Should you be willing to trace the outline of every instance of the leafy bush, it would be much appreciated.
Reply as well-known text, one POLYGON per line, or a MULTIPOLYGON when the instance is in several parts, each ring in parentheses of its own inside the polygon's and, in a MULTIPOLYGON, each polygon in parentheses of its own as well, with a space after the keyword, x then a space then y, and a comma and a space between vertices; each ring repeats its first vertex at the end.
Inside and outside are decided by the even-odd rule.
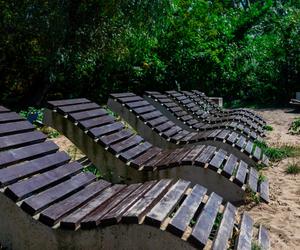
POLYGON ((293 134, 300 134, 300 118, 295 118, 295 119, 292 123, 289 129, 289 131, 293 134))
POLYGON ((269 131, 273 131, 273 127, 269 125, 265 125, 264 128, 265 130, 269 131))
POLYGON ((28 107, 27 110, 22 110, 19 112, 20 116, 21 116, 27 119, 32 123, 36 123, 37 122, 41 124, 43 120, 44 112, 44 110, 43 109, 39 109, 34 107, 28 107))

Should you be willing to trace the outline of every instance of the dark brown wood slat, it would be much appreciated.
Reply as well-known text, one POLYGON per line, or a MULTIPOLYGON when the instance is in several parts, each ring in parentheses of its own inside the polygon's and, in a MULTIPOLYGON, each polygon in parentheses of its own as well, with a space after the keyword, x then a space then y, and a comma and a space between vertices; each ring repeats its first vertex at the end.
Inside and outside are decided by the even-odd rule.
POLYGON ((31 161, 16 165, 11 167, 0 169, 0 187, 8 185, 13 183, 17 181, 35 174, 50 170, 51 169, 67 163, 68 161, 69 163, 70 157, 64 152, 58 152, 53 154, 47 155, 43 157, 32 160, 31 161))
POLYGON ((154 112, 150 112, 145 114, 140 115, 140 117, 143 121, 147 121, 152 119, 157 118, 163 115, 162 114, 160 111, 152 111, 154 112))
POLYGON ((163 150, 150 160, 146 163, 144 165, 145 170, 153 170, 154 166, 160 161, 165 158, 168 157, 169 154, 173 152, 172 150, 163 150))
POLYGON ((236 249, 239 250, 251 250, 252 237, 253 231, 253 221, 251 217, 246 213, 244 213, 242 219, 241 225, 240 227, 240 231, 237 242, 236 249))
POLYGON ((258 182, 259 175, 256 169, 255 169, 251 167, 249 172, 248 179, 248 185, 249 187, 253 192, 257 192, 258 182))
POLYGON ((25 200, 21 205, 22 208, 31 215, 33 215, 41 211, 51 205, 73 194, 92 182, 96 180, 96 176, 89 172, 84 173, 80 173, 76 175, 70 179, 44 191, 25 200))
POLYGON ((146 123, 148 124, 152 127, 158 126, 159 125, 169 120, 168 119, 168 118, 164 116, 158 116, 160 117, 151 120, 146 123))
POLYGON ((112 225, 117 223, 121 221, 123 214, 127 211, 138 201, 142 198, 144 194, 154 186, 157 182, 158 181, 152 181, 144 183, 140 186, 133 192, 129 195, 122 201, 101 218, 101 222, 99 222, 103 225, 112 225))
POLYGON ((182 160, 191 150, 191 148, 189 147, 184 147, 179 151, 178 151, 177 155, 176 155, 171 159, 170 160, 168 164, 168 165, 172 167, 177 166, 178 166, 178 167, 182 165, 182 160))
POLYGON ((144 100, 145 101, 140 101, 128 103, 127 102, 126 106, 131 109, 138 108, 150 105, 149 102, 148 102, 144 100))
POLYGON ((157 227, 160 227, 161 223, 168 217, 176 206, 177 206, 184 195, 190 184, 190 182, 183 180, 178 180, 170 189, 164 196, 151 210, 146 216, 145 219, 145 223, 151 225, 153 225, 157 227))
POLYGON ((166 122, 156 127, 154 127, 154 130, 158 132, 159 133, 160 133, 169 129, 173 127, 174 126, 176 125, 172 122, 170 121, 169 121, 167 122, 166 122))
POLYGON ((245 150, 250 156, 252 153, 252 152, 254 145, 252 141, 248 141, 245 148, 245 150))
POLYGON ((144 195, 143 198, 136 203, 123 215, 122 220, 125 223, 138 223, 141 218, 156 205, 156 204, 165 194, 168 190, 171 185, 171 180, 168 180, 164 179, 162 180, 161 180, 144 195))
POLYGON ((209 163, 209 168, 216 170, 220 168, 225 159, 227 155, 227 152, 221 149, 219 149, 218 152, 217 152, 209 163))
POLYGON ((60 223, 62 228, 66 228, 74 230, 78 227, 82 220, 82 225, 83 227, 92 226, 89 224, 95 224, 90 219, 89 214, 93 212, 102 205, 106 203, 111 197, 115 195, 123 189, 125 188, 125 185, 115 185, 113 186, 108 188, 86 204, 62 219, 60 223), (86 217, 89 220, 85 220, 86 217))
POLYGON ((53 109, 54 108, 58 107, 59 106, 75 105, 77 104, 90 103, 90 101, 88 99, 84 98, 79 98, 75 99, 60 100, 54 101, 48 101, 47 104, 48 107, 53 109))
POLYGON ((187 121, 192 119, 193 117, 189 115, 184 115, 186 116, 182 116, 180 119, 185 122, 187 122, 187 121))
POLYGON ((128 150, 121 153, 120 155, 120 159, 122 159, 124 161, 128 161, 133 159, 144 153, 146 151, 152 147, 152 144, 148 143, 149 142, 145 142, 143 143, 138 145, 128 150))
POLYGON ((111 185, 111 184, 103 180, 101 180, 91 184, 82 190, 72 195, 66 199, 53 205, 41 212, 39 220, 47 225, 52 226, 57 223, 60 219, 69 214, 88 202, 99 194, 105 189, 111 185))
POLYGON ((191 165, 193 164, 195 160, 205 147, 204 145, 200 145, 193 147, 187 155, 182 158, 181 163, 181 164, 186 165, 191 165))
POLYGON ((56 168, 56 169, 34 176, 32 178, 20 181, 7 187, 5 190, 5 194, 15 201, 18 201, 25 198, 29 197, 33 193, 41 190, 52 185, 54 185, 61 181, 74 175, 81 171, 83 167, 77 162, 73 162, 56 168))
POLYGON ((260 197, 267 202, 269 202, 270 201, 269 196, 269 184, 268 180, 265 180, 261 182, 260 185, 260 197))
POLYGON ((104 115, 104 116, 99 117, 82 121, 78 123, 78 126, 82 129, 90 129, 94 127, 98 127, 102 126, 115 122, 115 119, 112 117, 108 115, 104 115))
POLYGON ((185 148, 178 148, 171 150, 170 154, 168 154, 168 156, 161 158, 161 160, 156 163, 155 166, 156 167, 161 169, 162 168, 169 167, 169 165, 177 155, 181 153, 184 149, 185 148))
POLYGON ((32 159, 36 157, 44 156, 45 155, 56 152, 58 150, 58 146, 54 143, 51 141, 47 141, 45 142, 27 146, 21 148, 13 149, 9 151, 0 152, 0 168, 3 167, 20 162, 20 161, 32 159))
POLYGON ((4 123, 18 121, 23 120, 25 119, 20 116, 20 115, 15 112, 8 112, 4 113, 0 113, 0 123, 4 123))
POLYGON ((235 143, 237 138, 238 138, 238 134, 234 132, 232 132, 227 139, 227 141, 231 142, 233 145, 235 143))
POLYGON ((42 133, 37 131, 33 131, 33 132, 24 133, 20 134, 12 135, 1 137, 0 138, 0 151, 3 150, 7 150, 16 147, 22 147, 28 145, 45 141, 47 137, 42 133))
POLYGON ((109 147, 109 151, 113 151, 111 152, 118 154, 128 149, 137 145, 143 141, 143 138, 137 135, 133 135, 135 136, 130 137, 127 139, 120 142, 116 144, 114 144, 109 147))
POLYGON ((2 106, 0 106, 0 113, 9 112, 10 110, 2 106))
POLYGON ((147 163, 149 161, 159 154, 162 150, 161 149, 156 147, 153 147, 151 148, 135 159, 130 162, 130 166, 131 165, 135 167, 139 167, 143 166, 143 164, 147 163))
POLYGON ((19 121, 10 123, 0 124, 0 136, 3 136, 12 134, 28 132, 28 131, 32 131, 36 128, 29 122, 24 120, 25 121, 19 121))
POLYGON ((215 130, 210 134, 206 137, 210 138, 214 138, 213 139, 223 130, 219 129, 216 129, 218 130, 215 130))
POLYGON ((127 93, 114 93, 110 94, 111 97, 116 98, 126 97, 135 96, 135 94, 130 92, 125 92, 127 93))
POLYGON ((254 159, 255 159, 259 161, 261 158, 261 153, 262 153, 261 149, 257 146, 255 148, 254 155, 254 159))
POLYGON ((216 235, 215 240, 214 238, 212 249, 215 250, 224 249, 228 249, 228 242, 230 238, 233 231, 234 223, 235 219, 236 209, 231 203, 227 203, 225 210, 223 214, 223 217, 216 235))
POLYGON ((106 147, 114 143, 117 143, 123 140, 125 140, 129 138, 129 137, 133 135, 133 132, 131 130, 123 129, 122 130, 112 134, 104 136, 100 138, 99 139, 98 143, 100 143, 104 146, 106 147))
POLYGON ((173 127, 163 132, 163 136, 167 139, 169 139, 169 137, 171 137, 176 134, 182 131, 182 128, 178 126, 173 126, 173 127))
POLYGON ((189 236, 188 241, 195 245, 197 248, 201 248, 205 246, 207 242, 215 220, 220 206, 222 202, 222 198, 216 194, 212 193, 209 198, 202 211, 194 227, 190 237, 189 236))
POLYGON ((182 130, 182 131, 171 137, 173 138, 170 139, 176 143, 178 143, 179 141, 179 144, 181 139, 185 137, 189 134, 191 133, 185 130, 182 130))
POLYGON ((144 99, 139 96, 134 95, 136 96, 125 97, 121 97, 116 100, 120 101, 118 102, 125 103, 140 101, 144 101, 142 100, 144 99))
POLYGON ((96 127, 89 130, 88 129, 88 134, 94 138, 100 137, 120 130, 124 128, 124 124, 120 122, 116 122, 114 123, 105 125, 100 127, 96 127))
MULTIPOLYGON (((102 204, 94 211, 86 217, 81 221, 81 227, 84 228, 92 228, 98 226, 101 222, 102 217, 106 214, 121 202, 127 197, 134 191, 138 189, 141 185, 142 184, 133 184, 129 186, 128 186, 117 193, 112 197, 108 200, 102 204)), ((77 223, 71 220, 64 219, 61 223, 65 224, 65 221, 72 221, 70 222, 76 225, 77 224, 78 226, 78 221, 77 223)))
POLYGON ((78 112, 83 111, 97 109, 101 108, 98 104, 94 103, 85 103, 87 104, 82 104, 66 106, 61 106, 57 108, 57 112, 62 114, 66 114, 78 112))
POLYGON ((264 226, 260 225, 259 230, 258 238, 258 242, 260 246, 263 250, 266 250, 270 249, 270 241, 268 231, 264 226))
POLYGON ((184 110, 180 107, 175 107, 168 109, 174 113, 184 110))
POLYGON ((201 186, 196 184, 193 188, 191 192, 186 198, 179 208, 176 212, 174 216, 169 223, 167 227, 167 230, 172 233, 180 237, 181 237, 189 225, 196 212, 200 206, 205 194, 206 194, 207 190, 207 189, 201 186))
POLYGON ((79 121, 83 121, 87 119, 90 119, 102 116, 108 114, 107 111, 101 108, 100 109, 96 109, 79 112, 73 113, 68 114, 68 119, 69 119, 73 122, 79 121))
POLYGON ((227 160, 225 165, 221 174, 225 176, 226 177, 230 178, 232 175, 237 164, 238 160, 236 156, 235 155, 231 154, 227 160))
POLYGON ((246 178, 248 165, 243 161, 240 161, 238 168, 237 167, 237 172, 235 177, 234 182, 237 183, 237 184, 242 186, 245 182, 245 180, 246 178))
POLYGON ((244 148, 244 145, 246 141, 246 138, 242 135, 241 135, 238 140, 236 144, 237 147, 241 149, 244 148))
POLYGON ((195 164, 204 164, 208 163, 210 159, 211 159, 214 154, 216 150, 216 147, 212 146, 207 146, 195 160, 195 164))
POLYGON ((156 110, 156 108, 151 105, 148 105, 148 106, 137 108, 132 109, 133 111, 134 112, 139 115, 146 113, 148 113, 152 112, 156 110))
POLYGON ((222 130, 222 132, 217 135, 217 138, 221 140, 225 140, 228 135, 229 135, 231 131, 229 130, 222 130))
POLYGON ((185 137, 180 140, 187 143, 197 142, 194 140, 191 139, 196 137, 195 136, 199 135, 197 134, 199 133, 194 132, 190 132, 190 133, 185 136, 185 137))
POLYGON ((168 108, 177 107, 177 106, 174 102, 170 102, 168 103, 164 103, 164 105, 168 108))

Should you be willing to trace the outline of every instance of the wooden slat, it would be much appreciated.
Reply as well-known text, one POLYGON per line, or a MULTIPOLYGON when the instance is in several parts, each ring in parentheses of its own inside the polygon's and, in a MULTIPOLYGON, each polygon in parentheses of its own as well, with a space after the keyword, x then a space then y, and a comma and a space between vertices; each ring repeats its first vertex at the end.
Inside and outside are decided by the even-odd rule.
POLYGON ((93 129, 88 130, 88 134, 93 137, 95 138, 98 137, 115 132, 120 130, 124 128, 124 124, 120 122, 116 122, 111 124, 110 124, 99 127, 91 128, 93 129))
POLYGON ((147 124, 151 126, 151 127, 155 127, 169 120, 168 119, 168 118, 164 116, 159 116, 159 117, 148 121, 147 124))
POLYGON ((70 214, 62 219, 61 222, 61 227, 70 229, 75 230, 79 225, 82 222, 83 225, 88 223, 89 222, 93 223, 95 221, 94 220, 93 216, 88 216, 92 213, 103 206, 109 199, 125 188, 125 185, 115 185, 113 186, 108 188, 90 201, 86 204, 70 214))
POLYGON ((252 237, 253 231, 253 221, 250 216, 246 213, 244 213, 242 219, 239 236, 238 237, 236 249, 239 250, 251 250, 252 237))
POLYGON ((31 131, 32 131, 36 128, 29 122, 24 120, 24 121, 11 122, 11 123, 0 124, 0 136, 3 136, 13 134, 26 132, 31 131))
POLYGON ((25 119, 20 116, 20 115, 15 112, 8 112, 4 113, 0 113, 0 123, 4 123, 23 120, 25 119))
POLYGON ((70 179, 44 191, 36 195, 32 196, 24 201, 21 206, 25 211, 32 215, 33 215, 53 204, 80 190, 80 189, 96 180, 96 176, 89 172, 85 173, 80 173, 76 175, 70 179))
POLYGON ((151 105, 149 105, 147 106, 138 108, 134 108, 133 110, 135 113, 140 115, 141 114, 152 112, 156 110, 156 108, 151 105))
POLYGON ((0 152, 0 168, 3 167, 8 166, 8 165, 17 163, 23 160, 28 160, 37 157, 56 152, 58 150, 58 146, 54 143, 51 141, 45 141, 47 142, 40 143, 19 148, 8 151, 0 152))
POLYGON ((257 146, 256 145, 254 153, 254 157, 256 160, 260 160, 261 158, 261 149, 257 146))
POLYGON ((164 179, 159 181, 156 185, 143 196, 143 198, 136 203, 123 215, 122 220, 123 222, 128 223, 138 223, 139 221, 147 212, 151 210, 154 205, 161 199, 168 190, 168 189, 171 185, 171 180, 168 180, 164 179))
POLYGON ((159 111, 153 111, 155 112, 151 112, 144 114, 140 115, 140 117, 143 121, 147 121, 158 117, 162 116, 162 113, 159 111))
POLYGON ((32 160, 31 161, 16 165, 11 167, 0 169, 0 187, 8 185, 13 183, 17 181, 35 174, 50 170, 51 169, 63 164, 67 163, 70 159, 70 157, 64 152, 58 152, 53 154, 47 155, 43 157, 32 160))
POLYGON ((126 106, 131 109, 136 108, 143 107, 151 104, 148 103, 150 102, 148 102, 144 100, 145 101, 140 101, 128 103, 127 102, 126 106))
POLYGON ((68 114, 68 119, 69 119, 73 122, 78 121, 82 121, 87 119, 91 119, 97 117, 104 116, 102 115, 107 115, 107 111, 101 108, 97 109, 96 109, 79 112, 73 113, 68 114))
POLYGON ((267 202, 269 202, 269 184, 268 180, 265 180, 261 182, 260 185, 260 197, 267 202))
POLYGON ((237 158, 235 155, 231 154, 228 159, 223 169, 222 174, 223 175, 226 177, 230 178, 232 175, 235 168, 237 164, 238 159, 237 158))
POLYGON ((209 168, 215 169, 216 170, 220 168, 226 157, 227 153, 227 152, 221 149, 219 149, 218 152, 217 152, 209 163, 209 168))
POLYGON ((228 130, 222 130, 221 133, 218 134, 217 137, 218 138, 222 140, 226 139, 226 138, 230 133, 232 131, 228 130))
POLYGON ((91 184, 82 190, 78 192, 64 200, 60 202, 56 203, 45 210, 41 212, 39 219, 44 223, 47 225, 52 226, 58 222, 62 217, 67 215, 71 213, 81 206, 85 204, 93 198, 97 196, 99 194, 106 188, 111 184, 107 182, 102 180, 91 184))
POLYGON ((73 162, 56 168, 56 169, 34 176, 32 178, 20 181, 7 187, 5 190, 5 194, 7 195, 15 201, 19 201, 20 200, 30 196, 34 192, 39 191, 57 183, 71 176, 76 174, 84 168, 77 162, 73 162))
POLYGON ((120 141, 128 139, 129 137, 133 135, 133 132, 131 130, 123 129, 122 130, 109 135, 104 136, 100 138, 98 142, 102 144, 102 145, 106 147, 107 146, 111 145, 111 144, 120 142, 120 141))
POLYGON ((10 111, 6 108, 2 106, 0 106, 0 113, 8 112, 10 111))
POLYGON ((244 148, 244 145, 246 141, 246 138, 245 137, 241 135, 238 140, 236 144, 237 147, 240 148, 244 148))
POLYGON ((131 161, 131 165, 135 167, 140 167, 142 166, 150 160, 152 159, 162 151, 161 149, 156 147, 153 147, 151 148, 135 159, 131 161))
POLYGON ((103 116, 86 120, 79 122, 78 125, 80 128, 84 130, 94 128, 92 127, 97 127, 106 125, 114 122, 116 120, 113 117, 106 115, 104 116, 103 116))
POLYGON ((109 149, 111 151, 117 154, 119 154, 121 152, 125 151, 125 150, 134 146, 137 145, 143 141, 143 138, 137 135, 133 135, 135 136, 130 137, 127 139, 120 142, 116 144, 111 145, 109 149))
POLYGON ((246 178, 248 165, 245 162, 241 161, 240 161, 234 181, 236 183, 239 185, 243 185, 245 182, 245 180, 246 178))
POLYGON ((227 139, 227 141, 231 142, 232 144, 235 143, 237 138, 238 138, 238 134, 234 132, 233 131, 227 139))
POLYGON ((94 103, 85 103, 87 104, 82 104, 66 106, 60 106, 57 108, 57 112, 62 113, 60 114, 65 114, 78 112, 83 111, 97 109, 101 108, 100 107, 98 104, 94 103))
POLYGON ((252 141, 248 141, 245 148, 245 151, 250 155, 252 152, 254 145, 252 141))
POLYGON ((0 137, 0 151, 3 150, 7 150, 16 147, 20 147, 28 145, 45 141, 47 137, 42 133, 37 131, 32 131, 34 132, 23 133, 21 134, 11 135, 0 137))
POLYGON ((152 144, 148 143, 149 142, 145 142, 143 143, 138 145, 128 150, 121 153, 120 155, 120 159, 125 160, 123 161, 128 161, 137 157, 142 154, 146 151, 152 147, 152 144))
POLYGON ((225 210, 223 214, 223 217, 218 230, 217 235, 214 240, 213 243, 212 249, 215 250, 224 249, 228 249, 228 242, 230 238, 233 231, 236 209, 231 203, 227 203, 225 210))
POLYGON ((263 250, 267 250, 270 249, 270 241, 267 229, 263 226, 261 225, 259 229, 258 240, 258 242, 260 246, 263 250))
POLYGON ((197 146, 191 149, 191 151, 183 158, 181 162, 183 162, 181 163, 187 165, 191 165, 193 164, 195 160, 205 147, 204 145, 201 145, 197 146))
POLYGON ((139 96, 134 95, 136 96, 125 97, 121 97, 116 100, 120 101, 118 102, 125 103, 140 101, 144 101, 142 100, 144 99, 139 96))
POLYGON ((194 227, 190 237, 188 239, 189 242, 200 248, 204 247, 206 244, 211 231, 220 206, 222 202, 222 198, 216 194, 212 193, 209 198, 202 211, 194 227))
POLYGON ((77 104, 89 103, 91 102, 87 99, 83 98, 78 98, 76 99, 59 100, 55 101, 49 101, 47 102, 47 106, 50 108, 54 108, 60 106, 74 105, 77 104))
POLYGON ((130 92, 125 92, 127 93, 114 93, 110 94, 111 97, 116 98, 126 97, 135 96, 135 94, 130 92))
POLYGON ((259 175, 257 171, 257 170, 252 167, 251 166, 250 171, 248 177, 248 184, 250 188, 253 192, 257 192, 257 188, 259 175))
POLYGON ((180 237, 181 237, 186 229, 189 225, 196 212, 200 206, 201 203, 207 191, 207 189, 201 186, 196 184, 193 188, 191 192, 186 198, 182 204, 176 212, 174 216, 169 223, 167 227, 167 230, 172 233, 180 237))
POLYGON ((211 158, 214 154, 215 150, 216 152, 216 147, 212 146, 207 146, 195 160, 195 164, 203 164, 208 163, 211 158))
POLYGON ((159 227, 160 227, 161 223, 169 216, 175 207, 180 201, 190 184, 190 182, 183 180, 178 180, 170 189, 164 196, 152 209, 146 216, 145 221, 146 224, 153 225, 159 227))

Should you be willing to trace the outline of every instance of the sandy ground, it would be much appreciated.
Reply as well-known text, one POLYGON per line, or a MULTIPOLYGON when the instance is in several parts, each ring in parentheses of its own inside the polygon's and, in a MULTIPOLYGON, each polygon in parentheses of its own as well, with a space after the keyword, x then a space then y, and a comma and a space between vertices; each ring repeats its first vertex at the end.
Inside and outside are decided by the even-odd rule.
MULTIPOLYGON (((264 175, 268 177, 270 184, 270 198, 271 200, 269 204, 262 203, 258 204, 249 204, 239 208, 239 212, 246 211, 252 215, 256 223, 263 223, 270 231, 272 249, 300 249, 300 175, 289 175, 285 173, 285 170, 290 163, 300 162, 300 157, 285 159, 275 164, 263 171, 264 175)), ((272 126, 274 130, 268 133, 266 140, 268 144, 273 146, 290 145, 300 146, 300 136, 288 134, 289 126, 295 117, 300 117, 300 113, 291 113, 290 110, 276 109, 266 109, 257 111, 266 119, 268 124, 272 126)), ((83 157, 82 153, 74 147, 70 141, 64 137, 60 136, 54 140, 60 147, 71 155, 74 160, 83 157)))
MULTIPOLYGON (((253 207, 253 204, 248 205, 239 209, 241 210, 246 210, 252 215, 256 223, 263 223, 270 231, 272 249, 300 249, 300 175, 290 175, 285 173, 285 170, 289 164, 294 163, 300 164, 300 156, 292 158, 288 158, 274 164, 266 170, 264 171, 264 175, 268 177, 270 184, 270 198, 271 200, 269 204, 262 203, 253 207)), ((295 117, 300 117, 300 113, 291 113, 290 110, 267 109, 258 111, 267 121, 274 129, 274 130, 268 133, 266 140, 268 144, 273 146, 288 145, 300 146, 300 135, 292 135, 288 133, 289 126, 295 117)))

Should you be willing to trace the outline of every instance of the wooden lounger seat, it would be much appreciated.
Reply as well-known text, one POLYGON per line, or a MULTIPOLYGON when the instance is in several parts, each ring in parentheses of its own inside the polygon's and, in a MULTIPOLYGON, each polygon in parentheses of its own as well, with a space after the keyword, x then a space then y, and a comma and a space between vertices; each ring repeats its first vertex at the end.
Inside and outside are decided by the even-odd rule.
POLYGON ((261 140, 261 137, 265 136, 264 132, 262 128, 256 125, 250 126, 247 124, 241 123, 237 121, 223 119, 218 122, 211 123, 212 119, 206 118, 210 116, 206 111, 204 111, 192 102, 187 104, 181 104, 172 99, 172 97, 169 97, 158 92, 153 92, 147 91, 144 96, 147 101, 161 111, 170 118, 172 117, 176 117, 175 121, 185 124, 193 131, 204 131, 208 129, 224 128, 228 128, 246 136, 254 140, 261 140))
POLYGON ((238 115, 247 116, 255 120, 261 124, 262 125, 266 125, 266 121, 263 119, 264 118, 253 111, 254 110, 246 109, 242 108, 229 110, 223 109, 213 102, 204 93, 197 90, 193 90, 192 92, 186 91, 181 91, 181 92, 191 97, 200 102, 204 102, 205 103, 207 108, 211 110, 209 111, 217 115, 224 115, 233 114, 238 115))
POLYGON ((265 249, 270 249, 270 244, 268 232, 264 226, 254 227, 254 220, 246 213, 239 216, 235 207, 230 203, 224 203, 223 198, 214 193, 208 194, 205 187, 198 185, 192 186, 189 181, 181 180, 174 181, 166 179, 128 185, 120 184, 114 185, 104 180, 97 180, 96 176, 90 172, 85 171, 84 165, 79 162, 72 162, 68 154, 59 150, 58 146, 51 141, 47 141, 44 134, 35 130, 31 124, 0 106, 0 235, 0 245, 6 249, 28 249, 32 250, 49 249, 117 249, 197 249, 205 247, 212 249, 226 249, 230 246, 239 249, 251 249, 251 245, 257 242, 265 249), (26 130, 19 126, 21 120, 26 130), (219 224, 214 223, 216 219, 221 220, 219 224))
POLYGON ((296 99, 292 99, 291 98, 290 103, 294 108, 300 108, 300 100, 296 99))
POLYGON ((196 118, 201 120, 206 120, 212 123, 217 123, 227 121, 235 121, 238 125, 242 125, 247 128, 251 131, 258 131, 264 137, 264 131, 263 127, 265 125, 260 123, 262 122, 256 117, 245 116, 245 112, 237 114, 226 114, 218 112, 217 110, 210 107, 210 110, 205 110, 204 106, 202 105, 202 101, 199 101, 197 96, 187 91, 180 93, 176 91, 168 91, 165 93, 183 108, 191 115, 196 118))
POLYGON ((226 199, 232 201, 243 200, 245 196, 247 187, 254 192, 259 194, 263 200, 269 201, 268 188, 268 181, 260 181, 258 172, 243 161, 239 159, 234 155, 222 149, 207 145, 198 145, 194 147, 186 147, 174 149, 162 149, 151 144, 125 126, 122 122, 118 122, 103 109, 95 103, 89 103, 81 104, 81 100, 74 99, 72 100, 56 101, 48 102, 48 107, 45 111, 44 123, 56 129, 65 135, 80 149, 85 153, 88 157, 101 171, 104 176, 114 182, 118 182, 123 181, 128 183, 155 179, 170 178, 180 178, 192 181, 193 184, 200 184, 205 185, 208 189, 221 195, 226 199))
POLYGON ((148 141, 157 146, 167 148, 181 147, 187 144, 203 144, 212 145, 232 153, 250 165, 255 165, 258 163, 262 163, 268 166, 268 157, 265 156, 260 148, 256 146, 252 138, 246 138, 243 134, 229 128, 224 128, 214 127, 212 129, 207 126, 206 131, 201 131, 199 132, 189 128, 187 123, 181 122, 165 110, 159 110, 153 105, 148 102, 149 98, 142 98, 132 93, 120 93, 118 94, 111 94, 108 103, 109 108, 120 115, 125 120, 142 136, 148 141))

